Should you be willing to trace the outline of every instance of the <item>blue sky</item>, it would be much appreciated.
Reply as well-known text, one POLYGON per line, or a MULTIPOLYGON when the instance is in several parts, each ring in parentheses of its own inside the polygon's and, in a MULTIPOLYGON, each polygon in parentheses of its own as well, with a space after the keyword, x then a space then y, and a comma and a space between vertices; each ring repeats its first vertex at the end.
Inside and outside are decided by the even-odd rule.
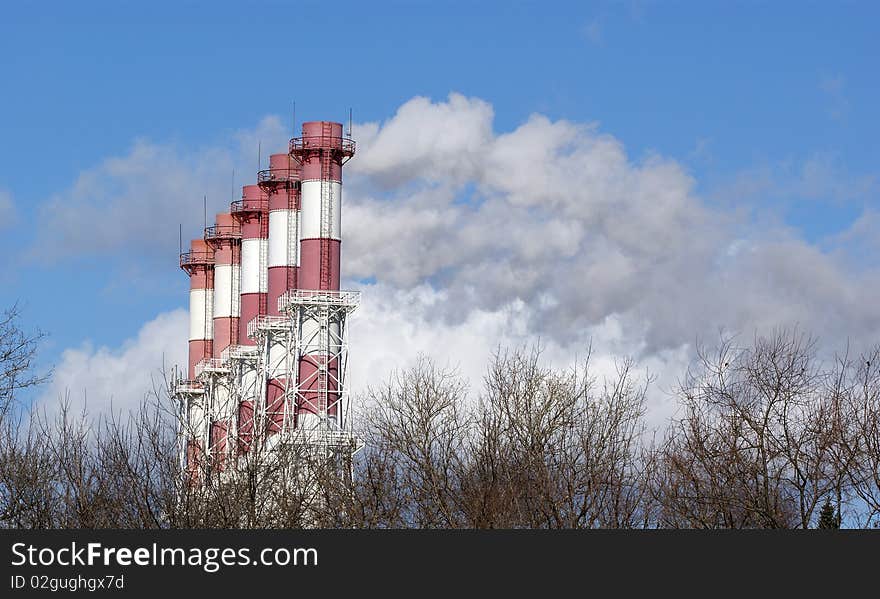
MULTIPOLYGON (((877 117, 880 4, 873 2, 334 2, 205 2, 14 2, 0 7, 0 63, 5 92, 0 97, 0 191, 14 207, 0 239, 5 264, 0 275, 0 306, 22 301, 26 326, 40 326, 52 335, 42 354, 46 363, 58 362, 61 351, 87 342, 116 348, 155 316, 185 305, 187 280, 176 268, 178 217, 160 210, 152 226, 174 234, 118 252, 110 246, 87 252, 58 243, 38 258, 47 201, 64 202, 79 177, 114 157, 129 156, 138 140, 177 148, 182 156, 206 148, 229 147, 237 132, 254 130, 266 115, 279 115, 287 128, 294 100, 298 119, 345 119, 351 107, 356 123, 385 122, 407 101, 421 95, 440 103, 453 91, 491 104, 496 132, 512 132, 536 112, 551 120, 593 124, 622 144, 634 164, 656 155, 675 161, 692 180, 703 204, 731 213, 747 211, 746 226, 786 228, 809 245, 822 248, 867 211, 878 209, 879 121, 877 117)), ((198 207, 204 190, 197 184, 187 192, 198 207)), ((215 178, 227 189, 230 173, 219 168, 215 178)), ((238 186, 248 182, 239 169, 238 186)))

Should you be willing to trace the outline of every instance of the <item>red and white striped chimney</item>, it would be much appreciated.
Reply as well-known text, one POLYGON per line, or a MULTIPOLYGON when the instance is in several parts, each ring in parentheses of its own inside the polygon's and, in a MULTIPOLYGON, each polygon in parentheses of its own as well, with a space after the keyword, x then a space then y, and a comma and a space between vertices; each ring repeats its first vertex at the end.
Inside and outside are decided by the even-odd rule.
POLYGON ((214 249, 202 239, 193 239, 191 243, 190 251, 181 255, 180 264, 190 277, 189 313, 190 317, 188 380, 192 382, 195 378, 195 366, 200 360, 212 357, 213 333, 214 254, 214 249))
MULTIPOLYGON (((268 201, 265 192, 257 185, 247 185, 242 188, 242 198, 232 203, 230 211, 241 229, 241 265, 240 314, 237 343, 241 346, 255 345, 255 341, 248 337, 248 323, 258 316, 266 314, 268 231, 268 201)), ((241 371, 241 395, 238 399, 237 413, 238 419, 238 449, 247 452, 253 439, 254 407, 258 394, 258 378, 256 369, 248 367, 241 371)))
MULTIPOLYGON (((268 285, 268 315, 279 316, 278 302, 284 291, 297 288, 299 253, 300 180, 301 166, 287 154, 275 154, 270 156, 270 169, 260 172, 260 185, 268 192, 269 210, 268 285)), ((283 427, 286 415, 292 424, 295 416, 293 408, 287 409, 285 391, 288 384, 285 375, 291 349, 285 342, 285 338, 274 338, 268 347, 267 364, 266 415, 266 433, 273 434, 279 432, 283 427)))
POLYGON ((297 288, 297 275, 299 260, 299 224, 300 194, 299 183, 301 175, 300 165, 287 154, 275 154, 270 156, 270 169, 261 173, 261 186, 268 192, 269 214, 268 281, 268 315, 279 315, 278 300, 285 291, 297 288))
MULTIPOLYGON (((303 123, 302 138, 291 141, 291 154, 300 160, 302 167, 299 289, 306 290, 339 291, 340 279, 342 163, 353 154, 354 147, 350 140, 343 138, 342 124, 332 122, 316 121, 303 123)), ((332 340, 340 338, 339 323, 330 323, 330 330, 324 330, 317 321, 305 321, 302 325, 302 339, 303 351, 298 368, 300 396, 297 408, 297 427, 309 427, 324 416, 334 420, 337 413, 339 362, 333 355, 332 340)))
MULTIPOLYGON (((195 381, 195 366, 202 360, 212 357, 213 330, 214 249, 202 239, 193 239, 191 243, 190 251, 180 255, 180 266, 190 277, 190 295, 189 310, 190 318, 188 376, 189 381, 195 381)), ((186 468, 189 485, 197 482, 202 463, 204 452, 203 439, 189 436, 204 429, 204 406, 199 402, 186 401, 185 405, 186 439, 186 468)))
MULTIPOLYGON (((240 224, 229 212, 217 214, 215 225, 206 229, 205 240, 214 250, 214 331, 213 358, 220 358, 226 348, 236 343, 238 335, 240 308, 241 233, 240 224)), ((226 464, 230 447, 228 439, 233 417, 232 407, 228 405, 229 391, 220 387, 214 399, 215 405, 211 406, 211 415, 212 419, 208 441, 209 445, 209 459, 218 470, 223 470, 226 464)))
POLYGON ((240 226, 230 213, 219 213, 216 218, 216 225, 206 228, 205 239, 214 250, 214 307, 213 311, 214 329, 213 357, 218 359, 228 346, 236 343, 238 336, 240 309, 241 232, 240 226))
POLYGON ((247 337, 247 325, 253 318, 267 313, 267 261, 269 237, 269 229, 268 200, 264 191, 257 185, 247 185, 242 188, 242 200, 231 203, 231 211, 241 229, 241 297, 238 345, 255 345, 254 341, 247 337))

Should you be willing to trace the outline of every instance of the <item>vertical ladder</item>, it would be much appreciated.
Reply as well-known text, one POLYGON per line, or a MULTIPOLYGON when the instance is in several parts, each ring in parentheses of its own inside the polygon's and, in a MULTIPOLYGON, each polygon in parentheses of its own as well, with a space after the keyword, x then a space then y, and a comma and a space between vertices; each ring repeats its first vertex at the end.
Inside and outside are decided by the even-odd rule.
POLYGON ((215 289, 213 279, 213 272, 214 266, 212 264, 204 266, 204 274, 206 282, 206 289, 203 295, 203 312, 202 333, 205 344, 200 360, 213 357, 214 332, 213 327, 213 310, 215 289), (212 293, 207 293, 207 281, 211 282, 210 288, 212 293))
MULTIPOLYGON (((231 250, 233 254, 233 265, 238 263, 239 269, 232 268, 232 272, 230 290, 230 299, 233 315, 237 313, 238 317, 229 318, 229 325, 230 345, 234 345, 238 343, 239 333, 240 327, 242 326, 240 309, 241 305, 240 301, 241 283, 241 256, 242 248, 241 240, 231 239, 229 241, 231 250)), ((243 326, 247 326, 246 322, 243 326)))
POLYGON ((320 423, 323 430, 328 418, 329 400, 329 368, 331 357, 330 353, 329 334, 330 326, 328 309, 322 306, 316 309, 320 315, 318 319, 320 328, 321 343, 320 343, 322 351, 318 358, 320 364, 318 374, 319 396, 318 396, 320 423))
POLYGON ((259 257, 259 310, 258 315, 267 315, 268 266, 268 240, 269 234, 268 199, 261 188, 261 192, 258 217, 260 226, 259 257))
POLYGON ((329 123, 324 123, 322 127, 322 137, 319 158, 321 162, 321 207, 320 238, 320 268, 319 289, 328 290, 331 286, 331 262, 329 237, 331 233, 332 184, 330 180, 332 159, 332 151, 328 146, 332 141, 332 131, 329 123))
POLYGON ((267 314, 268 290, 268 238, 261 237, 259 243, 259 310, 258 314, 262 316, 267 314))
POLYGON ((291 182, 288 187, 287 236, 287 258, 286 262, 287 282, 285 290, 294 289, 298 287, 298 282, 295 278, 296 268, 299 264, 298 253, 299 255, 299 239, 300 235, 299 226, 299 213, 293 200, 295 189, 291 182))

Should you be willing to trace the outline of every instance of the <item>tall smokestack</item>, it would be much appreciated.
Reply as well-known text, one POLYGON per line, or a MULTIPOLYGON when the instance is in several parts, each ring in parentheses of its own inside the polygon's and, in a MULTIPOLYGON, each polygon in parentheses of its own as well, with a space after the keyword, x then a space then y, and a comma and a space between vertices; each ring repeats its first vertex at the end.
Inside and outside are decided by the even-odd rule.
POLYGON ((190 322, 188 376, 189 381, 195 381, 195 366, 200 360, 212 357, 213 333, 214 254, 214 249, 202 239, 193 239, 190 251, 180 255, 180 266, 190 276, 190 299, 189 306, 190 322))
POLYGON ((231 212, 241 229, 241 296, 239 329, 237 344, 242 345, 253 345, 254 341, 247 337, 247 324, 258 315, 265 315, 267 308, 267 263, 269 228, 268 201, 266 195, 258 185, 247 185, 242 188, 242 199, 231 204, 231 212))
MULTIPOLYGON (((340 281, 341 212, 342 188, 342 165, 354 152, 354 145, 350 140, 344 139, 342 125, 334 122, 317 121, 303 123, 302 137, 291 141, 291 154, 302 163, 299 289, 338 293, 340 281)), ((341 337, 339 321, 331 321, 328 327, 315 320, 305 320, 302 324, 301 356, 298 369, 300 397, 296 415, 298 428, 311 428, 326 418, 334 421, 338 412, 339 368, 338 352, 334 346, 341 337)))
MULTIPOLYGON (((224 350, 237 341, 239 324, 240 306, 241 234, 239 223, 229 212, 217 214, 215 225, 205 230, 205 240, 214 250, 214 331, 213 358, 220 358, 224 350)), ((211 420, 208 439, 208 457, 211 464, 219 470, 224 470, 230 449, 228 440, 233 420, 232 409, 230 402, 229 390, 221 387, 217 389, 209 407, 211 420)))
POLYGON ((299 223, 301 166, 287 154, 275 154, 270 156, 270 169, 260 172, 260 185, 268 192, 269 214, 268 286, 267 306, 269 315, 279 315, 278 300, 284 292, 297 287, 299 256, 299 223))
POLYGON ((216 218, 216 224, 205 231, 205 240, 214 250, 214 331, 213 358, 219 358, 224 349, 237 341, 239 324, 240 306, 241 235, 240 226, 230 213, 219 213, 216 218))
MULTIPOLYGON (((180 255, 180 266, 190 277, 189 313, 190 317, 188 374, 188 384, 201 389, 201 383, 195 383, 195 366, 204 359, 211 358, 213 349, 214 249, 202 239, 193 239, 191 243, 190 250, 180 255)), ((204 441, 197 432, 205 429, 205 409, 204 402, 195 400, 190 394, 182 405, 183 417, 188 426, 182 430, 183 436, 181 440, 185 448, 185 464, 188 481, 191 485, 196 482, 204 454, 204 441)))
MULTIPOLYGON (((268 192, 269 214, 268 280, 267 307, 269 316, 280 316, 278 300, 286 291, 297 288, 299 255, 300 191, 301 165, 288 154, 273 154, 269 158, 270 168, 259 173, 260 186, 268 192)), ((286 372, 291 359, 292 347, 282 338, 274 335, 269 343, 267 357, 266 418, 266 433, 273 434, 283 429, 286 416, 293 423, 295 413, 292 402, 289 409, 286 404, 287 389, 296 382, 287 380, 286 372)))
MULTIPOLYGON (((239 346, 252 346, 256 343, 248 335, 248 324, 255 318, 266 314, 268 232, 268 199, 263 189, 257 185, 247 185, 242 188, 242 199, 231 203, 231 213, 241 228, 241 263, 240 316, 237 342, 239 346)), ((258 393, 258 374, 254 363, 249 363, 240 372, 241 395, 238 399, 238 448, 243 451, 248 451, 253 438, 254 408, 258 393)))

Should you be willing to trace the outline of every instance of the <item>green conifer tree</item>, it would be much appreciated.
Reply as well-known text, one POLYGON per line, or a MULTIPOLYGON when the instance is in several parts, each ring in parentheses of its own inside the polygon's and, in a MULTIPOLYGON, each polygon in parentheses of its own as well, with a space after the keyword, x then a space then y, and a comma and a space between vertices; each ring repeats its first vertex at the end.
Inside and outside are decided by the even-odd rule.
POLYGON ((819 516, 818 529, 840 529, 840 515, 831 502, 830 499, 827 499, 821 509, 819 516))

